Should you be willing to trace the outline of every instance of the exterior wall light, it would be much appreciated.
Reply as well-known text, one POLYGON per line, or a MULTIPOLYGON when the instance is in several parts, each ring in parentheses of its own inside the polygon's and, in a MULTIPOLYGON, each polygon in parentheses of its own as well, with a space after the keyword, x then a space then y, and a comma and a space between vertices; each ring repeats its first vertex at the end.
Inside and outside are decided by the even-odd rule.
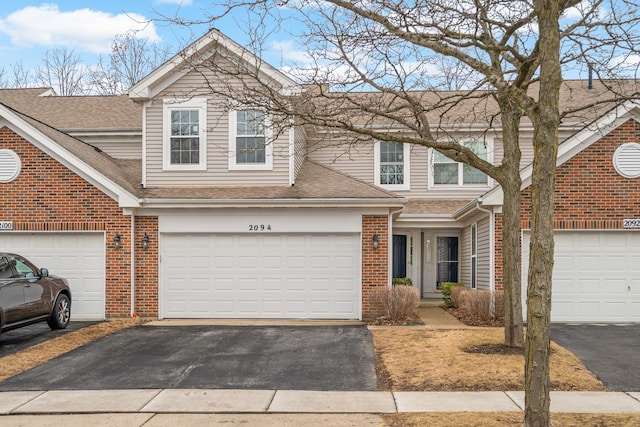
POLYGON ((150 239, 147 233, 145 232, 143 237, 142 240, 142 249, 147 250, 148 248, 150 239))
POLYGON ((379 236, 376 234, 374 234, 372 238, 372 245, 373 249, 378 249, 379 243, 379 236))
POLYGON ((116 249, 120 249, 121 245, 121 237, 117 232, 113 240, 113 247, 116 249))

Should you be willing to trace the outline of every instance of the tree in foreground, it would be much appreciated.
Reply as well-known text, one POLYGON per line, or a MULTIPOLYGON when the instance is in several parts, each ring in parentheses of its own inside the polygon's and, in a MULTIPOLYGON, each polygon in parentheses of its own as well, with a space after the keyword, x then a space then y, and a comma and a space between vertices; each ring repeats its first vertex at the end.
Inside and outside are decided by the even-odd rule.
POLYGON ((265 46, 265 37, 282 27, 301 27, 300 32, 292 36, 304 41, 305 59, 287 70, 299 82, 307 84, 307 91, 284 90, 261 76, 262 62, 220 50, 210 58, 199 58, 190 65, 208 79, 207 90, 244 104, 265 108, 272 114, 274 127, 284 130, 293 123, 315 126, 330 135, 315 144, 340 144, 347 152, 355 145, 375 140, 408 143, 430 147, 456 161, 462 162, 494 178, 503 189, 503 284, 505 292, 505 345, 519 347, 524 345, 521 299, 520 210, 520 127, 527 119, 533 129, 532 225, 527 297, 527 325, 525 375, 525 425, 535 426, 549 425, 549 367, 555 166, 558 144, 558 129, 562 119, 586 122, 592 110, 605 111, 628 94, 637 93, 634 80, 616 81, 619 76, 636 77, 638 34, 638 6, 626 0, 435 0, 419 2, 396 0, 298 0, 294 1, 240 0, 221 4, 200 22, 214 22, 239 10, 249 14, 250 47, 259 57, 265 46), (563 74, 590 68, 610 91, 564 111, 560 96, 563 74), (504 154, 501 163, 493 165, 460 135, 476 131, 479 124, 486 133, 498 128, 504 154), (432 89, 457 89, 437 93, 432 89))

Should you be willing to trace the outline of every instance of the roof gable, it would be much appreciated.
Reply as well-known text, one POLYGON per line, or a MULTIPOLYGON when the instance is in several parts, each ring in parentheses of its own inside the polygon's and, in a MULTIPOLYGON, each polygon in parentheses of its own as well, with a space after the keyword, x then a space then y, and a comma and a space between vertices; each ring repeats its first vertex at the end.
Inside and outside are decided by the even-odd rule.
POLYGON ((95 148, 83 142, 0 103, 0 124, 8 127, 38 148, 83 178, 114 199, 118 201, 121 207, 134 207, 139 205, 135 186, 128 180, 118 164, 109 156, 95 148))
MULTIPOLYGON (((559 145, 556 166, 560 166, 570 159, 590 146, 631 118, 640 121, 640 101, 625 101, 596 120, 589 124, 559 145)), ((483 205, 491 206, 502 205, 504 193, 501 186, 497 186, 480 198, 483 205)), ((520 190, 523 190, 531 185, 533 169, 532 162, 521 170, 522 185, 520 190)))
POLYGON ((265 62, 234 41, 224 35, 216 29, 211 30, 156 69, 135 85, 130 88, 128 92, 130 98, 136 101, 148 100, 154 97, 188 73, 193 68, 189 63, 189 59, 200 57, 199 61, 210 56, 215 50, 221 48, 245 62, 251 67, 260 70, 260 75, 270 79, 280 84, 284 90, 299 89, 299 85, 294 81, 278 70, 265 62))

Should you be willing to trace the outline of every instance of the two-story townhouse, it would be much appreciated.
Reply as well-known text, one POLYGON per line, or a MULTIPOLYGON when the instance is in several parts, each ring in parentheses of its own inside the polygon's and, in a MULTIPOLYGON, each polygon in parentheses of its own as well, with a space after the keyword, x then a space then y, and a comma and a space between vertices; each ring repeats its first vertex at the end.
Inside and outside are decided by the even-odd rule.
MULTIPOLYGON (((292 125, 287 131, 272 135, 266 108, 234 103, 210 90, 208 71, 185 61, 189 56, 207 56, 221 50, 242 62, 259 60, 214 29, 170 61, 157 69, 121 97, 56 97, 47 89, 0 90, 0 184, 4 190, 0 247, 30 256, 53 272, 72 279, 74 319, 133 315, 164 318, 315 318, 358 319, 372 317, 370 296, 375 289, 389 285, 392 277, 410 277, 423 297, 437 297, 440 282, 458 281, 479 289, 501 289, 501 189, 483 174, 425 147, 389 142, 371 142, 352 148, 354 156, 339 155, 340 146, 316 147, 323 130, 292 125)), ((610 111, 602 109, 562 124, 557 209, 557 289, 554 293, 554 320, 637 320, 640 315, 640 233, 634 228, 640 215, 640 145, 636 131, 639 109, 631 102, 610 111)), ((479 153, 495 163, 501 161, 500 129, 465 125, 454 129, 479 153)), ((528 242, 528 166, 532 158, 531 127, 524 121, 521 135, 523 178, 523 243, 528 242)), ((581 81, 566 82, 562 99, 575 106, 604 92, 581 81)), ((260 76, 276 88, 298 88, 297 84, 277 70, 260 61, 260 76)))

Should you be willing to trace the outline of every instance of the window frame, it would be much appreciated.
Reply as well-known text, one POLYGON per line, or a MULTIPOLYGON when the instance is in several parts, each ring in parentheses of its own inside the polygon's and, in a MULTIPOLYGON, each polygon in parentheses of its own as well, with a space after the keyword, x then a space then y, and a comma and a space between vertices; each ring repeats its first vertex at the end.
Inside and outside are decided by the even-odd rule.
POLYGON ((406 191, 410 190, 410 159, 411 145, 407 143, 401 143, 403 148, 403 184, 381 184, 381 144, 394 142, 399 143, 399 141, 376 141, 374 147, 374 181, 375 185, 388 190, 397 191, 406 191))
POLYGON ((207 170, 207 98, 195 98, 183 99, 167 98, 163 100, 163 170, 172 171, 182 171, 203 170, 207 170), (198 110, 199 142, 199 162, 190 164, 175 164, 171 163, 171 113, 174 111, 193 111, 198 110))
POLYGON ((470 287, 473 289, 477 289, 477 282, 478 264, 477 260, 478 256, 478 230, 477 223, 472 223, 470 230, 470 276, 471 274, 470 287))
MULTIPOLYGON (((487 175, 487 182, 478 184, 479 183, 467 184, 464 183, 464 167, 470 167, 462 162, 458 162, 448 158, 451 161, 446 163, 457 165, 457 183, 443 184, 435 183, 435 159, 437 150, 431 148, 429 151, 429 164, 430 168, 429 179, 429 188, 434 189, 450 189, 491 188, 493 185, 493 181, 491 177, 487 175)), ((462 141, 462 144, 466 144, 474 142, 483 141, 486 145, 486 160, 491 163, 493 163, 493 138, 489 137, 485 137, 482 139, 466 139, 462 141)))
POLYGON ((261 108, 239 107, 229 111, 228 120, 228 127, 229 137, 228 146, 229 154, 228 169, 231 170, 261 171, 266 170, 273 170, 273 134, 271 121, 268 113, 261 108), (265 163, 238 163, 236 155, 237 145, 237 119, 239 111, 262 111, 264 115, 264 122, 265 154, 265 163))

